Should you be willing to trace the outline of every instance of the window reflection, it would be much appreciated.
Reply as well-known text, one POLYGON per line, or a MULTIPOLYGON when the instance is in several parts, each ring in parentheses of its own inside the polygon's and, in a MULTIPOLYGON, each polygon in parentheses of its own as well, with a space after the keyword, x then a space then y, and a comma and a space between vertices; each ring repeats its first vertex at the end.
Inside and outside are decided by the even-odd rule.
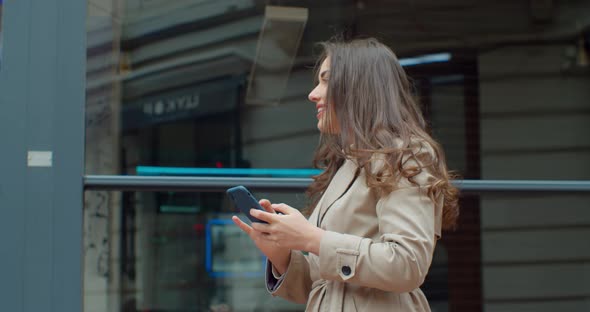
MULTIPOLYGON (((302 311, 304 307, 269 296, 263 281, 265 259, 247 235, 233 224, 231 216, 237 214, 223 193, 133 192, 87 191, 85 195, 84 234, 84 297, 85 311, 302 311)), ((259 197, 267 197, 302 204, 300 196, 292 193, 255 194, 259 197)))
MULTIPOLYGON (((227 197, 221 193, 127 192, 87 191, 85 195, 84 232, 84 295, 85 311, 213 311, 227 309, 231 311, 302 311, 304 307, 269 295, 263 281, 265 259, 252 242, 231 220, 232 215, 244 216, 235 211, 227 197)), ((444 245, 440 243, 435 252, 430 275, 422 288, 438 311, 445 311, 448 299, 447 278, 448 256, 444 245)), ((267 193, 255 192, 257 198, 270 198, 276 202, 288 202, 297 207, 303 207, 305 199, 301 193, 267 193)))
MULTIPOLYGON (((375 35, 394 49, 405 65, 435 138, 443 143, 450 167, 469 179, 589 179, 588 120, 587 95, 588 26, 571 22, 585 20, 589 7, 582 2, 535 1, 531 7, 516 1, 475 6, 467 2, 446 5, 424 2, 401 6, 381 1, 137 0, 88 0, 87 35, 86 174, 138 174, 137 166, 203 168, 309 168, 318 139, 314 107, 306 98, 312 88, 313 44, 341 33, 343 37, 375 35), (285 17, 267 11, 267 5, 306 9, 285 17), (419 62, 432 55, 446 56, 438 62, 419 62)), ((228 245, 242 243, 236 233, 214 224, 211 243, 219 253, 206 253, 206 227, 210 220, 223 220, 230 209, 222 194, 86 192, 86 234, 85 311, 185 310, 194 311, 235 308, 238 290, 258 299, 242 310, 303 310, 265 295, 259 278, 238 275, 234 260, 244 261, 245 272, 256 274, 258 261, 253 254, 236 255, 228 245), (229 276, 213 276, 212 272, 224 272, 229 276)), ((434 311, 537 310, 565 306, 584 311, 586 298, 579 293, 586 285, 578 278, 588 258, 583 247, 588 228, 588 198, 550 194, 522 196, 465 196, 462 205, 462 225, 456 233, 443 236, 424 288, 434 311), (548 273, 571 288, 539 280, 548 273), (553 207, 566 207, 567 212, 556 214, 553 207)), ((299 207, 305 206, 303 196, 260 194, 299 207)))

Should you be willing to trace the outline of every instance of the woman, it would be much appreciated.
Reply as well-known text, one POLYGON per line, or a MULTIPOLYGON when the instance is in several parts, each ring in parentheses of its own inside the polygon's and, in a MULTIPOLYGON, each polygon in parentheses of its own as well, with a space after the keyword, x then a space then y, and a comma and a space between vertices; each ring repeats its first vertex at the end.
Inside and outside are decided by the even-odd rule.
POLYGON ((441 147, 426 133, 426 123, 410 91, 410 83, 393 52, 374 38, 347 42, 329 42, 321 44, 324 50, 317 73, 317 85, 308 96, 316 105, 321 141, 315 155, 314 165, 324 170, 309 187, 308 194, 312 200, 310 217, 306 219, 298 210, 284 204, 272 204, 267 200, 259 201, 266 211, 251 210, 252 216, 269 222, 265 224, 254 223, 251 228, 234 216, 233 220, 255 243, 268 258, 266 279, 268 290, 273 294, 298 303, 306 303, 309 311, 430 311, 428 303, 419 287, 423 282, 430 266, 436 242, 441 236, 441 228, 453 228, 458 214, 457 189, 452 185, 441 147))

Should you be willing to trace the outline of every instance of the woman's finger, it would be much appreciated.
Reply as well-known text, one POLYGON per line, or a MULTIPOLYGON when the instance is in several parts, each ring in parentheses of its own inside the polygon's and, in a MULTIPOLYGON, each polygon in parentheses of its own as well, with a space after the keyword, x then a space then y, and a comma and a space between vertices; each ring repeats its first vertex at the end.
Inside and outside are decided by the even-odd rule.
POLYGON ((275 213, 274 209, 271 206, 271 202, 269 200, 265 199, 261 199, 259 202, 259 203, 267 212, 271 213, 275 213))
POLYGON ((273 204, 272 207, 275 211, 280 212, 286 215, 288 215, 292 213, 292 210, 296 210, 295 209, 285 204, 273 204))
POLYGON ((251 234, 252 228, 248 225, 242 221, 237 216, 233 216, 232 219, 233 222, 244 232, 249 235, 251 234))
POLYGON ((269 224, 266 224, 258 222, 253 222, 252 224, 252 228, 257 231, 259 232, 266 233, 271 233, 271 228, 269 224))
POLYGON ((251 209, 250 212, 251 215, 256 218, 260 220, 265 221, 268 223, 271 223, 276 222, 277 218, 276 220, 277 215, 273 212, 274 213, 268 213, 270 212, 263 211, 256 209, 251 209))

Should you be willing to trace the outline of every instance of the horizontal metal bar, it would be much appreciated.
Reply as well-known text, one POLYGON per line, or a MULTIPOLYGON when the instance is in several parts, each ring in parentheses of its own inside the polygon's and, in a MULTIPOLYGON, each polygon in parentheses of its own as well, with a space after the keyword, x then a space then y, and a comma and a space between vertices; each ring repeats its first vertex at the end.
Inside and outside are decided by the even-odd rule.
MULTIPOLYGON (((309 178, 263 178, 241 177, 197 177, 141 176, 93 175, 86 175, 84 179, 85 190, 113 190, 136 191, 176 191, 215 192, 224 191, 228 188, 238 185, 243 185, 251 189, 259 191, 304 191, 313 180, 309 178)), ((590 192, 590 181, 530 180, 458 180, 453 183, 464 192, 470 193, 489 192, 590 192)))
POLYGON ((555 180, 459 180, 454 182, 455 185, 464 192, 547 192, 590 192, 590 181, 555 180))
POLYGON ((114 190, 137 191, 183 191, 206 192, 215 192, 224 191, 229 188, 238 185, 243 185, 254 190, 285 191, 301 191, 307 188, 312 181, 310 178, 263 178, 241 177, 203 177, 137 176, 88 175, 84 177, 85 190, 114 190))

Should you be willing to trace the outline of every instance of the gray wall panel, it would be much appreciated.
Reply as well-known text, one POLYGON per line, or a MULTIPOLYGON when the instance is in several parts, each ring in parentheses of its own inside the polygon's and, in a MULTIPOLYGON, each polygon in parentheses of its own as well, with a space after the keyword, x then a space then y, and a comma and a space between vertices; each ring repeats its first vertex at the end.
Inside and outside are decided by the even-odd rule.
POLYGON ((22 69, 28 65, 29 37, 30 1, 5 1, 3 5, 3 60, 0 72, 0 106, 2 110, 0 117, 0 142, 3 148, 0 164, 0 209, 3 214, 0 220, 0 245, 3 251, 0 260, 0 297, 2 311, 23 311, 23 303, 24 299, 23 288, 24 282, 22 276, 24 271, 23 260, 24 253, 25 197, 25 163, 26 159, 25 132, 25 123, 26 103, 28 91, 28 72, 22 69))
MULTIPOLYGON (((53 151, 52 133, 54 120, 52 114, 55 103, 56 47, 56 19, 57 15, 55 1, 31 1, 30 35, 30 49, 27 69, 29 73, 29 87, 26 117, 27 124, 26 137, 27 150, 38 151, 53 151)), ((54 169, 47 167, 28 167, 26 171, 26 193, 25 204, 26 208, 24 270, 23 279, 25 283, 23 291, 25 297, 23 311, 40 311, 45 310, 52 305, 52 298, 50 290, 54 281, 51 270, 53 258, 52 216, 54 208, 51 201, 54 169)))
POLYGON ((0 162, 0 206, 4 214, 0 220, 0 243, 7 252, 0 257, 0 311, 82 311, 81 287, 82 191, 83 159, 85 71, 85 30, 86 2, 71 0, 22 0, 4 2, 3 14, 4 50, 2 69, 0 73, 0 107, 4 108, 0 116, 0 141, 4 147, 0 162), (27 167, 27 151, 53 151, 53 165, 48 167, 27 167))
POLYGON ((82 222, 83 200, 84 144, 84 125, 86 46, 86 1, 70 0, 57 1, 58 16, 57 27, 59 35, 57 39, 57 77, 57 97, 54 111, 55 121, 53 135, 53 143, 55 151, 54 168, 56 175, 53 197, 54 208, 53 219, 53 229, 54 255, 53 266, 54 286, 51 290, 53 301, 52 311, 82 311, 82 222))

